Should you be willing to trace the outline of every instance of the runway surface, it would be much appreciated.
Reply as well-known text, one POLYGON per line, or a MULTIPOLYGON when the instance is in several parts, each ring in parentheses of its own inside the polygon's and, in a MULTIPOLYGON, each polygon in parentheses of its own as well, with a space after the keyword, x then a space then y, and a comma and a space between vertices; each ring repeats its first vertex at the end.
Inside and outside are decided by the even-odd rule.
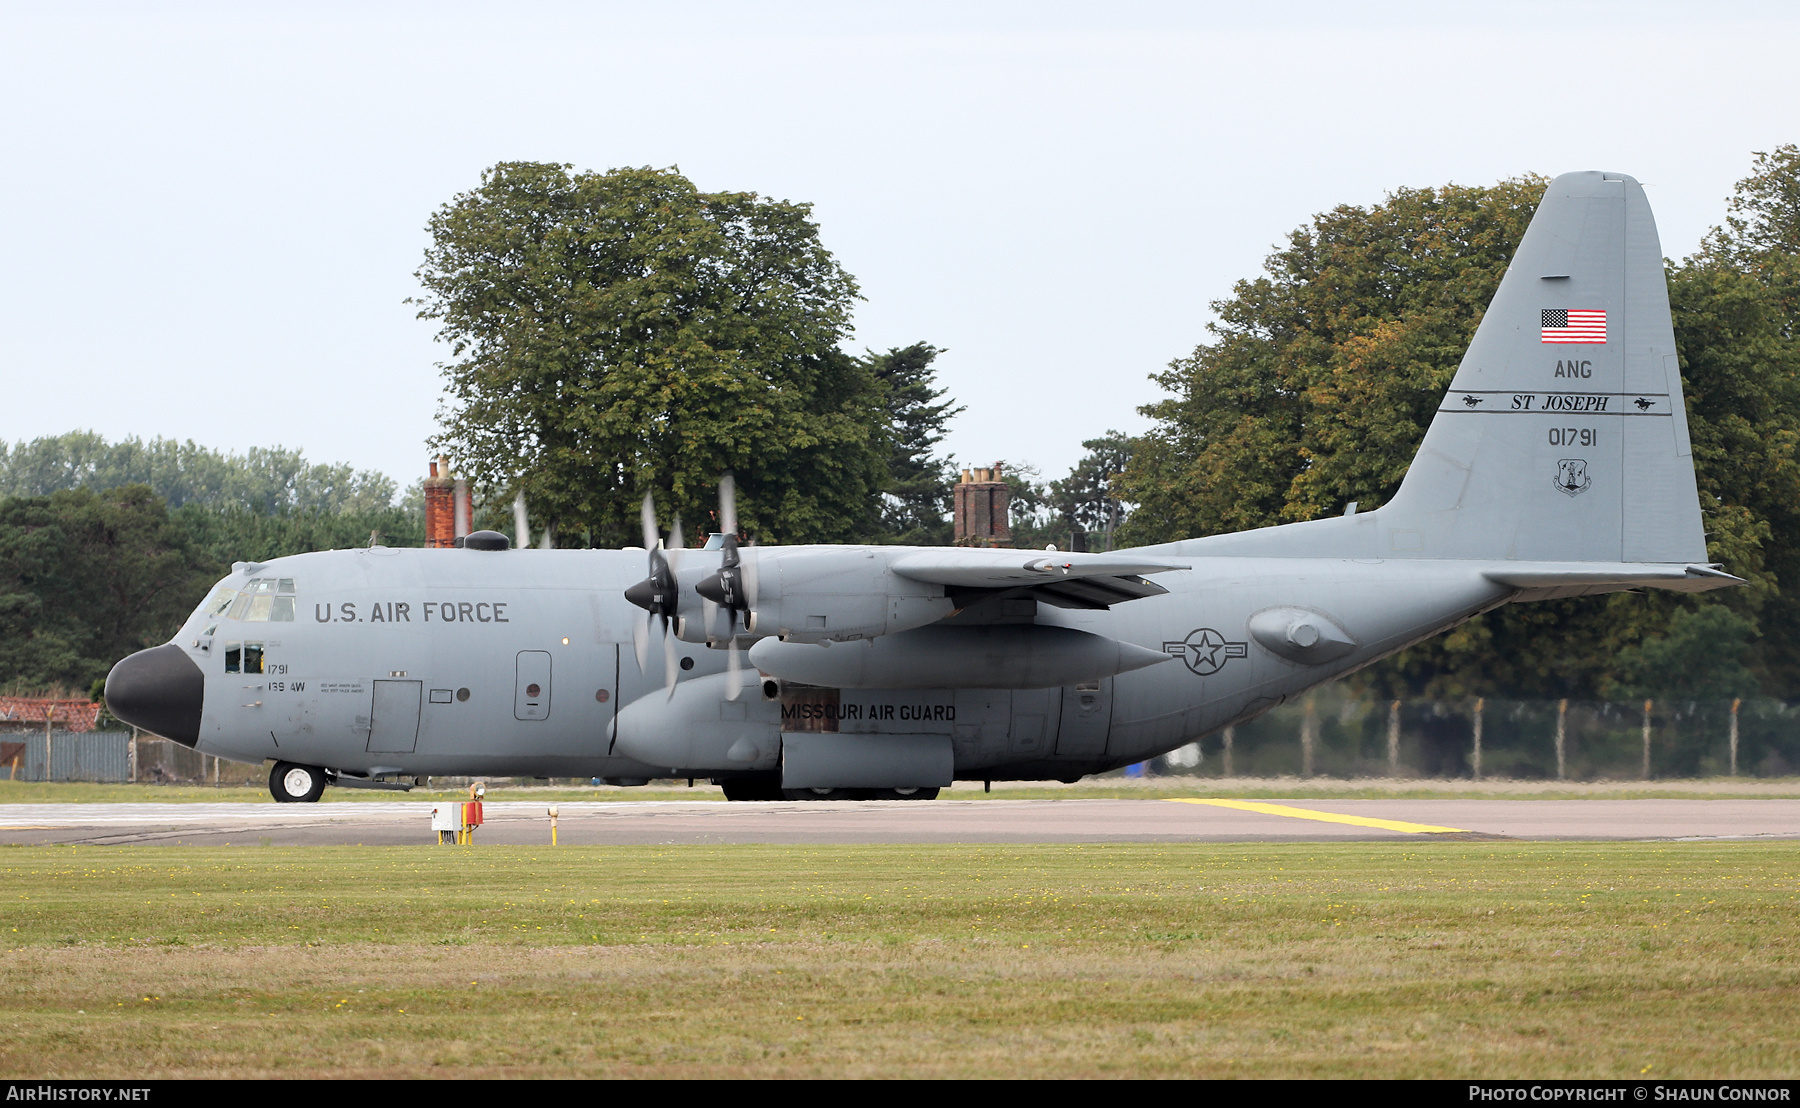
MULTIPOLYGON (((1760 841, 1800 839, 1800 800, 1350 800, 1242 801, 1193 799, 945 800, 926 802, 560 802, 558 836, 561 844, 706 844, 1198 842, 1295 842, 1478 840, 1760 841)), ((8 804, 0 807, 0 843, 119 845, 387 845, 436 843, 429 800, 309 804, 241 803, 8 804)), ((474 836, 479 844, 549 844, 550 826, 544 802, 498 801, 485 805, 485 824, 474 836)))

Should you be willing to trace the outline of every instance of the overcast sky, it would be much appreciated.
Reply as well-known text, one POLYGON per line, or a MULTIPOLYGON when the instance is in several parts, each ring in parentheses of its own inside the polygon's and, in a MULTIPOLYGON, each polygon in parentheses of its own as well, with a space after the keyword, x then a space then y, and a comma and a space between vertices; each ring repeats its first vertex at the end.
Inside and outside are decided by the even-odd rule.
POLYGON ((1240 3, 514 3, 0 4, 0 205, 6 230, 0 264, 0 437, 12 441, 88 427, 107 436, 175 437, 233 451, 276 443, 411 481, 423 473, 446 351, 410 307, 429 214, 499 160, 552 160, 584 169, 675 165, 704 190, 744 190, 812 204, 825 243, 863 287, 853 350, 928 341, 945 349, 939 379, 966 408, 947 445, 959 463, 1025 462, 1058 477, 1079 457, 1081 439, 1147 426, 1135 409, 1159 395, 1147 377, 1205 340, 1209 309, 1309 215, 1341 203, 1371 204, 1396 187, 1484 183, 1528 172, 1619 170, 1646 182, 1668 256, 1691 253, 1757 151, 1800 140, 1800 5, 1733 3, 1246 4, 1240 3))

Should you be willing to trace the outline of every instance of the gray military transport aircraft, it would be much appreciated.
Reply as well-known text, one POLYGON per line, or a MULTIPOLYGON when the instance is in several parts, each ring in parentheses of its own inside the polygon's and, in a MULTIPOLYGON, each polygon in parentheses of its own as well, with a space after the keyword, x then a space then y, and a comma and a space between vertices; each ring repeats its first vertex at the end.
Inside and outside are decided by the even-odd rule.
POLYGON ((645 550, 511 550, 502 534, 477 531, 461 549, 372 549, 310 553, 235 567, 168 644, 131 654, 110 672, 105 699, 117 718, 212 755, 249 764, 274 759, 270 788, 277 801, 317 801, 325 785, 392 787, 425 775, 589 776, 634 785, 654 777, 713 778, 731 799, 930 798, 954 780, 1075 779, 1169 751, 1504 604, 1649 587, 1698 592, 1741 582, 1707 562, 1659 240, 1642 187, 1623 174, 1581 171, 1552 182, 1394 499, 1379 510, 1109 553, 876 546, 739 547, 727 481, 720 530, 702 551, 660 544, 647 502, 645 550))

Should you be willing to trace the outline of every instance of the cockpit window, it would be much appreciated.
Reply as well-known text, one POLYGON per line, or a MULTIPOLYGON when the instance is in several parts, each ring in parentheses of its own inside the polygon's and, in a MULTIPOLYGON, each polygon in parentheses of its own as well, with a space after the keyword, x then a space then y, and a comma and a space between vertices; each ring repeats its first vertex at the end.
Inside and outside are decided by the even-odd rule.
POLYGON ((219 587, 207 601, 204 607, 205 616, 215 617, 226 611, 238 596, 237 590, 225 587, 219 587))
POLYGON ((295 617, 295 581, 291 578, 258 578, 247 582, 242 592, 232 594, 227 618, 244 622, 292 622, 295 617))

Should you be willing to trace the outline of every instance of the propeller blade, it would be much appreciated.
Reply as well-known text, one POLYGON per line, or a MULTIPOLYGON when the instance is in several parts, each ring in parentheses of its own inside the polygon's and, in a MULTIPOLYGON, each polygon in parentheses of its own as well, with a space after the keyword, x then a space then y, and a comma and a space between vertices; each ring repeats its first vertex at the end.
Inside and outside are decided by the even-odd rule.
POLYGON ((741 575, 744 588, 744 600, 747 611, 756 609, 758 594, 758 576, 756 548, 752 545, 746 549, 740 549, 740 559, 741 575))
POLYGON ((728 642, 728 670, 727 699, 735 701, 741 693, 739 648, 734 634, 728 642))
POLYGON ((665 674, 668 700, 672 700, 678 679, 679 669, 676 640, 665 623, 664 634, 665 674))
POLYGON ((735 536, 737 532, 737 520, 735 504, 735 480, 728 471, 720 480, 720 500, 719 529, 722 534, 735 536))
POLYGON ((668 547, 672 564, 674 552, 685 549, 685 544, 680 515, 675 514, 668 547))
POLYGON ((659 538, 652 494, 647 492, 642 503, 641 518, 644 548, 648 551, 656 548, 659 543, 659 538))
MULTIPOLYGON (((643 620, 633 626, 634 646, 640 672, 647 672, 651 615, 660 616, 665 648, 672 666, 674 645, 671 636, 671 622, 679 612, 678 584, 674 575, 676 549, 665 550, 658 536, 653 496, 647 492, 642 503, 641 518, 649 572, 646 578, 624 590, 624 599, 646 611, 643 620)), ((678 550, 680 543, 680 524, 677 516, 672 537, 678 550)), ((673 681, 672 675, 669 679, 672 693, 673 681)))

